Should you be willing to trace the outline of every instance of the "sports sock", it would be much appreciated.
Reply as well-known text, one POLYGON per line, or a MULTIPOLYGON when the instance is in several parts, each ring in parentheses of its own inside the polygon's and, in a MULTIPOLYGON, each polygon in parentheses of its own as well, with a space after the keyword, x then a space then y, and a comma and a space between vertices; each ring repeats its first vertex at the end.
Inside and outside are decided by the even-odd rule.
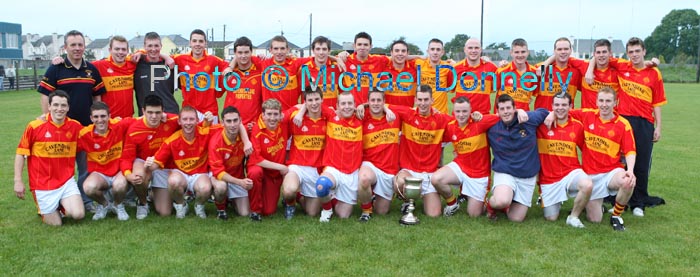
POLYGON ((457 198, 456 198, 453 193, 453 195, 449 196, 451 197, 446 198, 446 202, 448 206, 452 206, 453 205, 457 202, 457 198))
POLYGON ((623 213, 626 206, 627 205, 623 205, 619 204, 616 200, 615 205, 613 211, 612 216, 619 216, 623 213))
POLYGON ((363 203, 361 206, 363 215, 364 214, 371 214, 372 212, 373 207, 373 203, 371 201, 367 203, 363 203))
POLYGON ((322 209, 325 210, 331 210, 333 206, 332 201, 327 201, 329 202, 322 203, 322 209))
POLYGON ((222 202, 215 202, 215 205, 218 211, 219 210, 221 211, 226 209, 227 201, 225 198, 222 202))

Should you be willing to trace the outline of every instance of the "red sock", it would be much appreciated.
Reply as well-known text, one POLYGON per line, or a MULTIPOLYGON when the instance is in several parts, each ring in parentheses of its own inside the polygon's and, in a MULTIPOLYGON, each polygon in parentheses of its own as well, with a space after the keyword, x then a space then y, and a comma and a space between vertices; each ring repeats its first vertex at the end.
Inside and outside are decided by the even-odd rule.
POLYGON ((616 200, 614 208, 612 215, 613 216, 619 216, 623 213, 626 206, 627 205, 623 205, 619 204, 616 200))
POLYGON ((216 205, 217 210, 225 210, 226 208, 227 200, 225 199, 221 202, 215 202, 215 207, 216 205))
POLYGON ((361 206, 362 210, 362 212, 367 214, 371 214, 373 209, 373 202, 371 201, 367 203, 363 203, 361 206))
POLYGON ((322 203, 322 209, 325 210, 331 210, 333 206, 332 201, 327 201, 329 202, 322 203))
POLYGON ((453 195, 448 198, 446 198, 446 203, 448 206, 452 206, 453 205, 457 202, 457 198, 453 195))
POLYGON ((334 198, 329 202, 333 205, 331 206, 334 207, 338 202, 339 201, 335 198, 334 198))
POLYGON ((291 206, 295 206, 297 202, 297 200, 295 199, 291 199, 293 200, 286 200, 285 203, 286 205, 291 206))
POLYGON ((302 192, 297 192, 296 197, 296 202, 301 202, 301 201, 304 196, 300 193, 302 192))

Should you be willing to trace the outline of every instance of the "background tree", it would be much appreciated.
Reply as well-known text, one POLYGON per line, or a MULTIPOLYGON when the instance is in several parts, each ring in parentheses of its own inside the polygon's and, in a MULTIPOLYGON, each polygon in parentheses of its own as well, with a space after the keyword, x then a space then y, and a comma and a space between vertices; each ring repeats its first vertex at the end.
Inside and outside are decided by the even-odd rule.
POLYGON ((457 61, 464 59, 465 56, 464 51, 464 46, 466 41, 471 37, 465 34, 456 34, 454 38, 446 43, 444 46, 445 54, 447 57, 457 61))
POLYGON ((700 16, 694 9, 684 9, 680 10, 673 10, 662 19, 661 24, 656 27, 650 36, 644 40, 648 57, 663 56, 667 62, 673 62, 675 57, 681 53, 691 58, 687 60, 691 62, 697 59, 700 30, 700 16))
POLYGON ((510 47, 506 42, 502 42, 500 43, 492 43, 485 47, 484 49, 492 49, 499 50, 497 49, 509 50, 510 48, 510 47))
POLYGON ((97 60, 96 59, 96 57, 94 53, 93 49, 86 49, 84 52, 84 56, 86 60, 91 61, 97 60))
MULTIPOLYGON (((407 41, 405 36, 400 36, 397 40, 404 40, 408 44, 408 48, 409 54, 414 55, 423 55, 423 53, 420 48, 420 47, 415 44, 411 43, 407 41)), ((393 42, 392 40, 384 49, 385 53, 389 55, 391 54, 391 45, 393 42)))

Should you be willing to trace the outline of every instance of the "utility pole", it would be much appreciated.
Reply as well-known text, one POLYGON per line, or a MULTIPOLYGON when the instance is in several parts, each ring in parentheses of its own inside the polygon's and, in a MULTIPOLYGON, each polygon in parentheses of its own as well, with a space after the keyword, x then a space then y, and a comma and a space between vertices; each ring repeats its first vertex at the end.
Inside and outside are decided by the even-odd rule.
POLYGON ((225 36, 226 38, 226 26, 224 23, 223 28, 223 39, 221 39, 225 42, 226 41, 225 36))
POLYGON ((483 30, 484 12, 484 0, 481 0, 481 17, 480 40, 480 41, 483 46, 483 30))
MULTIPOLYGON (((312 13, 310 13, 309 18, 310 21, 309 22, 309 56, 311 56, 312 50, 312 44, 311 46, 312 40, 312 13)), ((329 46, 330 48, 330 45, 329 46)))
POLYGON ((698 47, 697 64, 696 81, 696 83, 700 83, 700 25, 698 25, 699 36, 698 37, 698 47))

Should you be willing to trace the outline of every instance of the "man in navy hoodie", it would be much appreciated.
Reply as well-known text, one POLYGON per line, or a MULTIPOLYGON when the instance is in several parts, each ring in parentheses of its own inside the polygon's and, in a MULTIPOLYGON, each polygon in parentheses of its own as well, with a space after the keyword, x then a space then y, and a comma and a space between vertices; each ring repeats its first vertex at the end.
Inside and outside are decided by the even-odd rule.
POLYGON ((496 219, 496 210, 500 210, 507 214, 510 221, 519 222, 524 220, 528 209, 531 205, 533 192, 537 181, 537 177, 540 167, 536 137, 537 126, 541 125, 549 112, 544 109, 538 109, 527 113, 527 118, 516 118, 516 110, 513 98, 506 94, 498 96, 497 103, 497 112, 501 120, 488 130, 488 140, 493 153, 492 169, 494 173, 492 189, 492 196, 486 200, 487 215, 491 219, 496 219))

